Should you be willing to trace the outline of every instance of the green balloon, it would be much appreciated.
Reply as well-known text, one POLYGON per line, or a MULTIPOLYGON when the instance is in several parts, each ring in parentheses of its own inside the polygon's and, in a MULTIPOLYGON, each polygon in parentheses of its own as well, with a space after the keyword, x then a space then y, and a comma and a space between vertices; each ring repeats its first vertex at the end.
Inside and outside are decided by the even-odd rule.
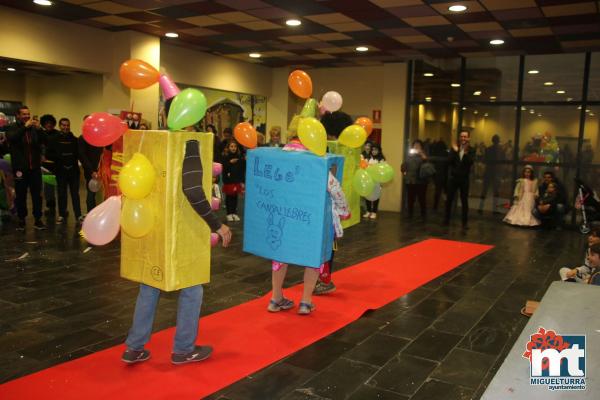
POLYGON ((57 184, 56 177, 55 175, 45 174, 46 175, 42 175, 42 181, 47 184, 52 186, 56 186, 57 184))
POLYGON ((304 105, 300 114, 301 117, 316 117, 317 109, 318 105, 317 101, 313 98, 308 98, 310 99, 307 99, 304 105))
POLYGON ((11 157, 10 153, 8 153, 4 155, 3 158, 5 160, 9 162, 11 162, 11 157))
POLYGON ((394 170, 390 165, 385 162, 380 163, 371 165, 367 167, 367 172, 375 182, 380 183, 386 183, 392 180, 394 176, 394 170))
POLYGON ((194 125, 204 117, 207 107, 207 101, 205 95, 199 90, 191 88, 183 89, 173 100, 168 115, 168 127, 173 130, 180 130, 186 127, 194 125))
POLYGON ((363 169, 360 169, 355 172, 353 179, 353 187, 356 192, 361 196, 366 197, 372 194, 374 189, 375 183, 370 175, 363 169))

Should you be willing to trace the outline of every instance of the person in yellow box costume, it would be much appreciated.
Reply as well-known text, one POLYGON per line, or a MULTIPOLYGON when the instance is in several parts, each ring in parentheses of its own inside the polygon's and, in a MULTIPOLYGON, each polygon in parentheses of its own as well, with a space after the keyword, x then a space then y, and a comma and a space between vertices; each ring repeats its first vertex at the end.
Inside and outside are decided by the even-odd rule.
MULTIPOLYGON (((182 289, 179 295, 176 332, 171 360, 173 364, 182 364, 201 361, 209 357, 212 352, 212 347, 195 345, 198 332, 198 323, 203 294, 203 285, 196 285, 182 289)), ((210 202, 206 199, 202 186, 203 171, 200 155, 199 142, 195 140, 187 140, 185 147, 185 155, 183 160, 182 177, 182 189, 187 199, 194 210, 208 225, 213 232, 217 232, 222 238, 223 246, 227 247, 231 239, 231 231, 227 226, 221 223, 211 208, 210 202)), ((160 293, 159 289, 141 283, 134 314, 133 323, 125 343, 127 347, 122 356, 122 361, 131 364, 145 361, 150 358, 150 351, 143 347, 150 339, 154 317, 160 293)))

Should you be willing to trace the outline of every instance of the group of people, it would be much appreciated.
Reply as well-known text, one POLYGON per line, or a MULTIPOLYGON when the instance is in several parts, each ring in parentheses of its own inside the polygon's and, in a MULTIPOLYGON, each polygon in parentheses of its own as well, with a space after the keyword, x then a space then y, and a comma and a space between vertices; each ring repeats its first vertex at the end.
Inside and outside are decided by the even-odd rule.
MULTIPOLYGON (((33 227, 41 231, 47 227, 42 220, 43 208, 42 194, 46 205, 45 215, 49 218, 56 217, 55 224, 63 224, 68 216, 68 195, 70 194, 75 221, 80 224, 83 220, 79 194, 80 176, 80 164, 82 165, 87 186, 90 180, 98 177, 99 164, 103 148, 95 147, 89 144, 81 137, 77 138, 70 130, 70 120, 64 116, 58 122, 58 131, 56 118, 48 113, 39 119, 33 118, 28 106, 21 106, 16 113, 16 122, 6 126, 6 132, 0 136, 0 153, 10 155, 10 169, 4 178, 7 183, 9 193, 14 186, 14 207, 18 220, 17 230, 25 230, 28 211, 26 194, 30 193, 34 222, 33 227), (42 177, 44 173, 54 175, 56 182, 43 182, 42 177)), ((87 188, 86 206, 88 212, 95 207, 95 192, 87 188)))

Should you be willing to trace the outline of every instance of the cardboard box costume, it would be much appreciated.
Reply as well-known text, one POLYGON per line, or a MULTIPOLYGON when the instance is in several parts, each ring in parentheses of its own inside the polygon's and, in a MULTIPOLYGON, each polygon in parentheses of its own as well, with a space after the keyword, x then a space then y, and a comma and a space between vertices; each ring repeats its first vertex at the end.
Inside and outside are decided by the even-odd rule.
POLYGON ((360 206, 361 201, 360 196, 353 188, 353 178, 356 171, 359 167, 362 147, 357 148, 353 148, 340 144, 336 141, 328 141, 327 143, 329 152, 333 154, 339 155, 344 157, 344 165, 343 176, 340 182, 341 185, 351 212, 351 218, 341 221, 344 229, 348 228, 360 222, 360 217, 361 213, 360 206))
POLYGON ((309 152, 285 151, 279 148, 259 148, 247 152, 245 212, 244 217, 244 251, 269 259, 292 264, 317 268, 324 262, 330 259, 333 242, 332 205, 327 188, 328 172, 333 165, 337 166, 336 179, 341 180, 344 168, 344 158, 333 154, 319 157, 309 152))
POLYGON ((207 224, 194 210, 190 205, 182 190, 182 168, 186 141, 196 139, 199 143, 201 159, 204 172, 202 184, 207 199, 211 199, 213 134, 209 133, 156 131, 128 131, 124 136, 124 164, 138 151, 149 159, 156 171, 156 180, 154 188, 147 198, 154 205, 155 223, 150 233, 142 238, 133 238, 122 232, 121 237, 121 276, 165 291, 172 291, 209 282, 210 278, 210 230, 207 224))

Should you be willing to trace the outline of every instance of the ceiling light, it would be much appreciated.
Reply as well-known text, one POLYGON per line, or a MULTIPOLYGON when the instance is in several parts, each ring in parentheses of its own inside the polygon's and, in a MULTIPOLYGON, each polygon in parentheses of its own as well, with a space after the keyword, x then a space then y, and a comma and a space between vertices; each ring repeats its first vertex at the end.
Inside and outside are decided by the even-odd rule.
POLYGON ((548 82, 544 82, 544 86, 553 86, 554 84, 554 82, 550 82, 550 81, 548 82))
POLYGON ((521 109, 522 111, 526 111, 528 109, 526 107, 522 106, 521 109))
POLYGON ((488 117, 489 115, 490 114, 486 113, 485 112, 484 117, 488 117))
POLYGON ((478 113, 478 111, 476 110, 472 112, 474 113, 473 114, 477 115, 478 113))
POLYGON ((451 85, 449 86, 453 87, 457 88, 455 87, 459 87, 461 86, 460 83, 451 83, 451 85))
POLYGON ((590 117, 594 117, 596 115, 594 113, 590 113, 589 115, 590 117))
POLYGON ((496 100, 496 96, 490 96, 490 98, 489 96, 490 100, 493 100, 491 101, 496 100))
POLYGON ((577 109, 580 110, 583 108, 580 106, 578 106, 577 109))
POLYGON ((463 5, 453 5, 449 7, 448 10, 452 12, 462 12, 468 9, 467 8, 467 7, 463 5))
POLYGON ((568 102, 573 100, 573 98, 571 97, 567 97, 566 100, 568 102))
POLYGON ((588 113, 590 112, 590 109, 586 109, 585 112, 588 113))
POLYGON ((423 76, 426 77, 432 77, 435 75, 432 73, 423 73, 423 76))
POLYGON ((473 92, 474 97, 475 96, 477 96, 481 95, 482 92, 480 91, 477 91, 473 92))
POLYGON ((300 20, 296 19, 290 19, 286 21, 286 25, 291 26, 297 26, 301 25, 302 22, 300 20))
POLYGON ((467 107, 462 107, 462 110, 467 110, 467 107))
POLYGON ((180 36, 177 33, 173 32, 169 32, 165 34, 165 36, 171 38, 176 38, 180 36))
POLYGON ((365 46, 359 46, 355 48, 356 51, 361 52, 365 52, 369 50, 369 48, 365 46))
POLYGON ((530 109, 529 112, 530 114, 534 114, 535 113, 534 109, 530 109))
POLYGON ((15 68, 11 67, 7 67, 6 70, 11 72, 15 72, 16 70, 15 68))
POLYGON ((495 45, 495 46, 504 44, 504 40, 500 39, 494 39, 489 42, 491 45, 495 45))
POLYGON ((529 69, 528 74, 539 74, 539 70, 530 70, 529 69))
POLYGON ((567 92, 564 90, 558 90, 557 89, 556 94, 564 94, 567 92))
POLYGON ((458 105, 460 103, 457 102, 453 102, 450 104, 454 105, 458 105))
POLYGON ((45 6, 51 6, 53 3, 51 1, 47 0, 33 0, 34 3, 38 5, 45 6))
POLYGON ((537 114, 538 117, 542 117, 542 114, 540 113, 537 114))
POLYGON ((425 97, 425 101, 428 102, 429 102, 433 99, 430 97, 425 97))
POLYGON ((261 54, 259 53, 249 53, 249 57, 252 58, 260 58, 261 56, 261 54))

